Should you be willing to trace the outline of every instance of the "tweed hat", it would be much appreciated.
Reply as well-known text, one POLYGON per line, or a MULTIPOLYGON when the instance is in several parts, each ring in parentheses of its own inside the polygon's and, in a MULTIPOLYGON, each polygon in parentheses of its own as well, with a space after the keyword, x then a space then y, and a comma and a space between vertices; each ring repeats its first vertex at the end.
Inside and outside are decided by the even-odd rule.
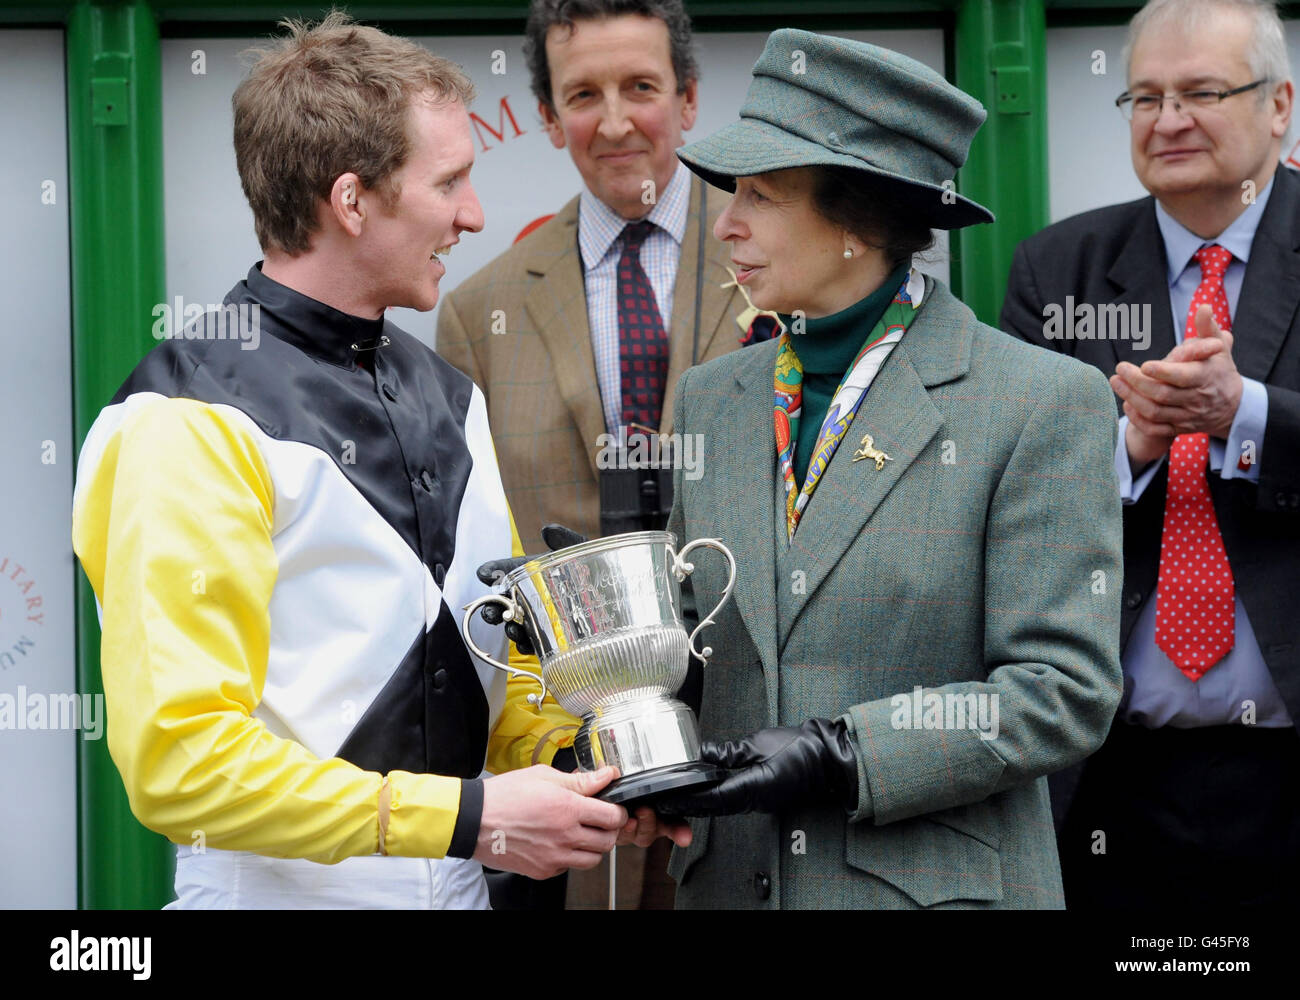
POLYGON ((952 229, 995 220, 986 208, 956 193, 950 182, 966 159, 971 139, 988 114, 981 104, 928 67, 897 52, 862 42, 792 28, 773 31, 753 69, 753 78, 740 112, 740 120, 704 139, 681 147, 677 155, 689 168, 717 187, 734 192, 735 178, 794 167, 823 165, 853 168, 875 177, 883 196, 903 203, 935 228, 952 229))

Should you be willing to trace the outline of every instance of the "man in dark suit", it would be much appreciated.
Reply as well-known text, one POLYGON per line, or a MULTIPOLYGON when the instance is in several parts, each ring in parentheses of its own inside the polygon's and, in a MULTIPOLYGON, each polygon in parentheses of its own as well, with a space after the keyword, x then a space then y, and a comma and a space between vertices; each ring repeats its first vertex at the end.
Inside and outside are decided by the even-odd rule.
POLYGON ((1126 691, 1108 740, 1094 758, 1052 780, 1067 907, 1255 905, 1294 901, 1300 886, 1300 638, 1293 602, 1300 566, 1300 177, 1278 163, 1294 99, 1282 28, 1271 2, 1152 0, 1130 25, 1127 92, 1117 102, 1130 120, 1133 167, 1152 197, 1090 212, 1051 226, 1017 248, 1000 323, 1011 334, 1092 363, 1109 375, 1121 410, 1116 463, 1124 505, 1125 558, 1121 644, 1126 691))

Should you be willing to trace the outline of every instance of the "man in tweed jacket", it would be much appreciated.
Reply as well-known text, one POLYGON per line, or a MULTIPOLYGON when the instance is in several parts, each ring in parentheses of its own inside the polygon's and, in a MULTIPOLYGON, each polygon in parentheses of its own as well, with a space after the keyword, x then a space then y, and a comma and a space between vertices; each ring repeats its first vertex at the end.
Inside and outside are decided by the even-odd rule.
MULTIPOLYGON (((607 434, 589 330, 577 236, 579 198, 574 198, 553 218, 446 296, 439 314, 437 352, 484 389, 505 485, 526 551, 546 551, 540 530, 547 523, 561 523, 588 537, 599 536, 598 460, 601 436, 607 434), (505 317, 506 333, 492 335, 492 314, 500 309, 505 317)), ((693 184, 669 333, 671 347, 666 395, 660 431, 671 432, 672 386, 691 362, 701 181, 693 184)), ((699 359, 709 359, 739 348, 741 332, 734 319, 745 302, 728 284, 726 245, 708 237, 703 277, 699 359)), ((711 190, 709 228, 727 197, 711 190)))
POLYGON ((676 263, 675 275, 656 291, 670 349, 659 431, 671 432, 672 388, 690 364, 737 349, 746 331, 736 323, 746 305, 727 271, 728 249, 708 234, 727 197, 691 176, 673 154, 696 115, 696 70, 689 47, 690 25, 680 2, 644 5, 645 13, 627 13, 638 4, 588 0, 581 3, 534 0, 528 25, 533 86, 551 141, 571 154, 586 187, 555 216, 444 297, 437 329, 437 353, 471 377, 484 390, 506 490, 525 549, 545 551, 540 528, 558 522, 591 538, 600 534, 598 458, 604 436, 616 434, 620 382, 602 383, 598 375, 599 340, 619 335, 590 320, 603 308, 593 289, 601 269, 619 256, 622 236, 607 245, 602 241, 628 221, 644 217, 656 225, 643 254, 676 263), (657 91, 649 95, 648 72, 657 91))
MULTIPOLYGON (((627 222, 644 218, 655 226, 642 252, 668 342, 668 361, 657 431, 671 432, 672 390, 680 373, 693 363, 737 349, 747 331, 738 323, 747 304, 730 280, 727 247, 708 234, 727 197, 690 175, 673 154, 696 117, 698 73, 691 53, 689 20, 680 0, 534 0, 530 11, 527 53, 539 110, 554 146, 567 149, 584 180, 584 190, 551 219, 445 296, 439 314, 436 351, 479 384, 485 395, 504 485, 526 551, 545 550, 541 528, 557 522, 592 538, 600 534, 599 460, 603 445, 617 436, 620 408, 619 334, 609 276, 626 241, 619 233, 627 222)), ((637 847, 619 852, 621 894, 654 906, 670 906, 671 884, 663 874, 667 855, 661 845, 650 850, 655 863, 648 870, 637 847)), ((594 874, 570 879, 570 906, 603 904, 606 894, 594 874)))

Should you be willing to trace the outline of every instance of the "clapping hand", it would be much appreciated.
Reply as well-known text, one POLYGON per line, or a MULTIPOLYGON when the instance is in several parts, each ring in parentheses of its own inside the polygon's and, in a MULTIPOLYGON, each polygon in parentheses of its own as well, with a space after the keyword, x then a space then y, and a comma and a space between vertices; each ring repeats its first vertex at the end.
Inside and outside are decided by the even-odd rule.
POLYGON ((1144 362, 1140 367, 1122 361, 1110 380, 1112 388, 1124 401, 1123 411, 1130 421, 1126 443, 1131 457, 1143 464, 1165 453, 1176 435, 1203 432, 1226 440, 1241 400, 1242 378, 1232 358, 1233 333, 1219 327, 1208 304, 1203 304, 1194 316, 1197 337, 1186 339, 1163 359, 1144 362))

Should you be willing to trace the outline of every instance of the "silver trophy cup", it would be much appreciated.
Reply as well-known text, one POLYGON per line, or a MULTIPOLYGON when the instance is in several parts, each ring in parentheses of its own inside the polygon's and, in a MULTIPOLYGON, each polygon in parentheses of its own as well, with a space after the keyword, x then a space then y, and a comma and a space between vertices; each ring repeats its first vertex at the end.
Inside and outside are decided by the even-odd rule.
POLYGON ((696 638, 729 599, 737 576, 734 555, 717 539, 698 539, 675 551, 675 535, 664 530, 614 535, 542 555, 514 569, 503 578, 504 593, 484 596, 467 605, 461 631, 470 650, 504 672, 537 680, 542 690, 527 700, 539 706, 548 692, 571 714, 583 720, 573 745, 580 768, 591 771, 608 764, 618 766, 621 777, 600 796, 614 802, 642 801, 661 793, 715 780, 722 772, 700 762, 697 722, 689 707, 673 697, 686 679, 690 655, 706 665, 712 648, 696 649, 696 638), (473 616, 486 604, 499 604, 507 620, 523 624, 542 663, 541 677, 498 661, 477 646, 468 629, 473 616), (680 583, 695 569, 686 556, 701 546, 717 549, 728 561, 730 574, 720 602, 688 637, 680 612, 680 583))

